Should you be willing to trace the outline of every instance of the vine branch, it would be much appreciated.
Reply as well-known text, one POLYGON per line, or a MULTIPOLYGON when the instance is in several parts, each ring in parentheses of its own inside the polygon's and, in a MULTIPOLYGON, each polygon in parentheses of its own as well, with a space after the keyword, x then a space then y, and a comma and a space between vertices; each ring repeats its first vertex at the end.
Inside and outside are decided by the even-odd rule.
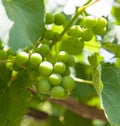
MULTIPOLYGON (((95 119, 101 120, 107 122, 107 119, 106 118, 103 110, 101 110, 94 106, 89 106, 83 103, 78 102, 77 100, 71 97, 68 97, 68 98, 64 100, 58 100, 49 98, 45 100, 52 102, 53 102, 57 104, 59 104, 65 107, 69 110, 73 112, 74 113, 75 113, 81 117, 85 118, 86 119, 92 119, 90 120, 95 119)), ((31 111, 31 112, 27 114, 30 115, 34 117, 39 119, 40 116, 38 115, 39 113, 38 111, 36 115, 35 113, 36 113, 35 111, 31 111)), ((34 95, 37 95, 36 91, 35 91, 31 89, 28 90, 34 95)), ((48 115, 45 115, 45 120, 47 116, 48 115)))
POLYGON ((89 80, 80 79, 80 78, 73 77, 74 81, 82 83, 93 84, 93 82, 89 80))
POLYGON ((94 106, 89 106, 85 104, 79 102, 73 98, 71 97, 70 97, 65 100, 61 100, 49 99, 49 101, 62 105, 71 111, 84 118, 89 119, 96 119, 101 120, 107 122, 107 120, 103 111, 104 110, 101 110, 94 106))

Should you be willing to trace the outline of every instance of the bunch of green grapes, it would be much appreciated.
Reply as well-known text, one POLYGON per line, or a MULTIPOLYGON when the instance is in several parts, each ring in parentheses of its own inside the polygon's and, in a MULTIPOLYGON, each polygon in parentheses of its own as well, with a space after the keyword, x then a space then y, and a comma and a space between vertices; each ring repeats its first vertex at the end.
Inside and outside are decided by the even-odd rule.
POLYGON ((41 77, 38 80, 36 85, 37 89, 38 92, 42 94, 46 94, 53 98, 58 99, 62 99, 69 95, 70 91, 74 88, 74 81, 72 77, 70 75, 70 67, 74 65, 75 64, 75 60, 73 56, 68 54, 68 53, 64 51, 60 51, 57 55, 56 62, 52 63, 49 61, 44 61, 39 64, 39 73, 41 77))
POLYGON ((83 18, 83 24, 82 26, 78 25, 73 25, 68 32, 68 36, 69 35, 76 38, 80 38, 84 40, 85 41, 90 41, 93 37, 95 35, 100 35, 100 36, 104 35, 106 31, 107 21, 104 17, 95 18, 94 16, 87 16, 83 18))
MULTIPOLYGON (((36 88, 36 91, 41 94, 46 95, 52 98, 58 99, 62 99, 67 97, 70 93, 74 87, 74 81, 72 77, 70 75, 70 67, 74 65, 75 63, 75 59, 73 55, 69 55, 68 53, 64 51, 60 51, 60 52, 53 56, 54 62, 49 60, 49 56, 51 55, 50 51, 51 51, 49 44, 41 43, 36 48, 28 51, 19 51, 14 57, 13 55, 12 64, 11 66, 7 65, 8 68, 12 70, 18 72, 18 76, 20 72, 23 74, 25 74, 25 76, 30 84, 35 84, 36 88)), ((5 52, 7 51, 0 51, 0 57, 1 59, 5 59, 6 57, 5 52)))
POLYGON ((46 15, 45 22, 46 24, 45 29, 46 29, 42 37, 39 42, 34 45, 32 49, 18 51, 15 55, 9 50, 4 50, 3 46, 0 42, 0 66, 2 62, 3 63, 6 63, 6 67, 12 71, 15 71, 19 76, 24 73, 26 79, 28 83, 33 84, 36 86, 36 91, 41 94, 57 99, 62 99, 67 97, 73 89, 74 87, 74 79, 70 76, 71 74, 70 67, 72 67, 75 63, 75 59, 73 55, 70 55, 70 50, 66 52, 63 48, 62 51, 58 47, 57 52, 54 47, 59 41, 64 42, 62 38, 63 33, 66 35, 66 38, 71 39, 76 41, 71 41, 72 46, 77 47, 73 44, 75 44, 80 47, 83 46, 83 42, 86 41, 90 41, 93 37, 94 35, 98 35, 102 36, 105 32, 106 31, 107 21, 104 17, 96 18, 92 16, 87 16, 83 18, 83 25, 74 24, 66 30, 65 29, 65 28, 67 21, 64 14, 62 13, 50 14, 52 13, 47 13, 46 15), (63 26, 63 31, 65 30, 65 32, 56 32, 52 29, 54 25, 59 26, 63 26), (50 27, 47 25, 51 25, 50 27))

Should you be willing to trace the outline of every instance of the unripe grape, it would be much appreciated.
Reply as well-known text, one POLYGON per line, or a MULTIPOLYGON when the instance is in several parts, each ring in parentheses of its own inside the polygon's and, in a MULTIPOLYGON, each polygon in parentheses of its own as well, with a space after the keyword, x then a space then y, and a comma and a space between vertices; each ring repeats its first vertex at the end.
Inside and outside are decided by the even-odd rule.
POLYGON ((39 47, 37 48, 39 48, 38 51, 42 56, 47 56, 50 52, 50 48, 47 44, 43 44, 39 47))
POLYGON ((66 62, 67 66, 73 66, 75 63, 75 59, 73 55, 69 55, 68 61, 66 62))
POLYGON ((70 35, 77 38, 80 37, 81 37, 82 29, 79 25, 76 25, 72 26, 68 32, 68 35, 70 35))
POLYGON ((82 39, 85 41, 90 41, 92 39, 93 35, 92 31, 88 29, 84 29, 82 33, 82 39))
POLYGON ((69 54, 65 51, 61 51, 57 54, 59 55, 57 56, 59 61, 66 62, 67 62, 68 58, 69 58, 69 54))
POLYGON ((48 76, 52 73, 53 69, 53 65, 49 62, 48 61, 44 61, 40 63, 39 67, 39 71, 40 75, 47 76, 48 76))
POLYGON ((66 65, 62 62, 56 62, 54 65, 54 70, 56 73, 63 74, 64 73, 66 69, 66 65))
POLYGON ((102 28, 106 27, 107 23, 107 20, 103 17, 99 17, 96 21, 95 27, 98 28, 102 28))
POLYGON ((6 51, 2 50, 0 50, 0 60, 3 60, 7 58, 7 54, 6 51))
POLYGON ((106 27, 101 28, 97 28, 95 27, 94 26, 93 31, 96 35, 100 35, 101 36, 105 34, 106 32, 106 27))
POLYGON ((48 24, 52 24, 54 21, 54 16, 50 13, 46 13, 46 15, 45 20, 46 18, 45 23, 48 24))
POLYGON ((54 21, 55 24, 59 26, 59 25, 63 25, 64 24, 66 20, 64 15, 62 13, 58 13, 54 15, 55 20, 54 21))
POLYGON ((24 64, 28 62, 29 58, 29 54, 25 52, 18 52, 16 56, 16 62, 19 64, 24 64))
POLYGON ((49 82, 53 85, 59 85, 62 81, 62 76, 61 78, 60 74, 54 73, 50 75, 49 78, 49 82))
POLYGON ((64 76, 63 78, 62 85, 66 91, 70 91, 73 90, 74 85, 74 81, 72 77, 68 76, 64 76))
POLYGON ((47 79, 41 79, 43 80, 39 80, 36 86, 37 86, 37 88, 38 92, 44 94, 48 94, 50 92, 51 86, 51 85, 47 79))
POLYGON ((44 37, 48 40, 53 40, 55 35, 55 33, 51 30, 46 30, 45 35, 44 33, 44 37))
POLYGON ((37 65, 42 62, 42 56, 38 53, 34 53, 30 55, 29 63, 34 64, 32 65, 37 65))
POLYGON ((94 16, 86 16, 84 19, 84 25, 89 28, 93 28, 95 26, 96 20, 94 16))
POLYGON ((60 86, 56 86, 52 88, 50 92, 51 97, 56 99, 60 99, 64 98, 65 92, 64 88, 60 86))

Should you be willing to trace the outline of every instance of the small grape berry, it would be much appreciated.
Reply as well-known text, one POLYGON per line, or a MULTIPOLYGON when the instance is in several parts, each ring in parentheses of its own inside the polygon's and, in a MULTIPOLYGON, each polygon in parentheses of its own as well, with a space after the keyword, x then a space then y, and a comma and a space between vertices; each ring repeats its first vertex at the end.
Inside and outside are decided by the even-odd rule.
POLYGON ((50 92, 51 97, 56 99, 60 99, 64 98, 65 92, 64 88, 61 86, 56 86, 52 88, 50 92))
POLYGON ((64 24, 66 20, 64 14, 60 13, 58 13, 54 15, 54 20, 55 18, 54 23, 59 26, 64 24))
POLYGON ((29 54, 25 52, 18 52, 16 56, 16 62, 19 64, 24 64, 28 62, 29 58, 29 54))
POLYGON ((30 63, 34 65, 37 65, 41 63, 42 61, 42 56, 38 53, 34 53, 30 55, 29 62, 30 63))
POLYGON ((36 86, 37 86, 37 89, 39 93, 45 94, 49 94, 49 93, 51 89, 51 85, 47 79, 41 79, 43 80, 39 80, 36 86))
POLYGON ((56 62, 54 65, 54 70, 56 73, 63 74, 64 73, 66 69, 66 65, 62 62, 56 62))
POLYGON ((45 23, 48 24, 52 24, 54 21, 54 16, 50 13, 46 13, 45 20, 46 18, 45 23))
POLYGON ((53 69, 53 65, 49 62, 48 61, 44 61, 40 63, 39 67, 39 71, 40 75, 44 76, 48 76, 52 73, 53 69))
POLYGON ((54 73, 50 75, 49 78, 49 82, 53 85, 58 85, 62 82, 62 78, 60 74, 54 73))

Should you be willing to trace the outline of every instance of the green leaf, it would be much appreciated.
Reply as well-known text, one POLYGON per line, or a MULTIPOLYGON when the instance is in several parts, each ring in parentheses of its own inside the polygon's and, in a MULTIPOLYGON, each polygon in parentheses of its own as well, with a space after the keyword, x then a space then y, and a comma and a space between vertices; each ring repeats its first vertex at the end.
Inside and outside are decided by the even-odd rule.
POLYGON ((82 51, 84 47, 84 42, 83 41, 76 38, 69 37, 71 38, 67 39, 66 39, 62 41, 60 49, 61 50, 67 51, 69 54, 75 55, 79 55, 82 51))
POLYGON ((120 2, 117 3, 116 1, 113 6, 111 11, 112 15, 116 18, 116 24, 119 24, 120 26, 120 14, 119 16, 120 8, 120 2))
POLYGON ((117 69, 111 66, 105 66, 107 67, 103 67, 102 74, 102 81, 104 85, 103 84, 103 89, 101 93, 101 102, 105 112, 107 116, 109 121, 112 125, 119 126, 120 126, 120 99, 119 101, 120 97, 120 71, 117 69))
POLYGON ((83 126, 93 126, 92 123, 92 121, 91 120, 87 120, 83 118, 72 112, 68 111, 66 111, 64 118, 64 125, 62 126, 80 126, 80 124, 83 126))
POLYGON ((102 90, 103 85, 101 79, 101 67, 100 63, 102 59, 102 58, 98 53, 94 53, 94 54, 88 57, 89 62, 92 68, 92 79, 93 85, 98 95, 99 97, 102 90))
MULTIPOLYGON (((89 84, 81 83, 76 82, 73 90, 71 94, 73 97, 78 98, 79 98, 80 101, 85 102, 96 96, 97 96, 96 92, 93 86, 89 84)), ((74 69, 75 67, 75 74, 77 78, 81 78, 87 80, 91 80, 91 71, 90 66, 84 64, 78 63, 76 63, 74 69)))
POLYGON ((1 91, 0 98, 0 121, 6 119, 4 118, 8 118, 8 114, 10 109, 11 101, 11 90, 9 88, 5 88, 3 91, 2 93, 1 91))
POLYGON ((1 65, 0 63, 0 125, 3 126, 17 126, 17 124, 25 113, 26 113, 26 109, 29 101, 31 97, 30 93, 28 92, 26 88, 26 84, 27 80, 21 79, 24 77, 18 76, 16 79, 16 80, 11 81, 11 71, 8 69, 7 69, 5 65, 1 65))
POLYGON ((0 63, 0 90, 3 85, 3 87, 6 86, 9 81, 11 77, 11 72, 12 74, 11 70, 7 69, 5 65, 1 65, 0 63))
POLYGON ((27 46, 30 46, 37 41, 42 34, 42 33, 44 29, 44 12, 45 14, 44 5, 44 0, 18 0, 0 0, 0 21, 1 19, 0 25, 1 29, 0 30, 0 38, 3 42, 11 47, 14 51, 20 48, 23 48, 27 46))
POLYGON ((89 41, 84 43, 85 47, 84 45, 85 49, 86 49, 90 52, 96 52, 96 53, 100 51, 100 45, 98 41, 94 36, 93 39, 89 41))
POLYGON ((112 53, 116 55, 116 57, 120 57, 120 45, 115 44, 110 42, 107 42, 102 44, 102 48, 103 48, 112 53))
POLYGON ((31 96, 26 90, 15 86, 11 86, 13 87, 9 87, 5 90, 0 98, 0 122, 3 122, 3 125, 5 122, 6 126, 8 126, 9 122, 11 124, 15 124, 14 125, 18 122, 19 122, 23 115, 26 114, 27 111, 26 110, 29 99, 30 101, 31 96))

